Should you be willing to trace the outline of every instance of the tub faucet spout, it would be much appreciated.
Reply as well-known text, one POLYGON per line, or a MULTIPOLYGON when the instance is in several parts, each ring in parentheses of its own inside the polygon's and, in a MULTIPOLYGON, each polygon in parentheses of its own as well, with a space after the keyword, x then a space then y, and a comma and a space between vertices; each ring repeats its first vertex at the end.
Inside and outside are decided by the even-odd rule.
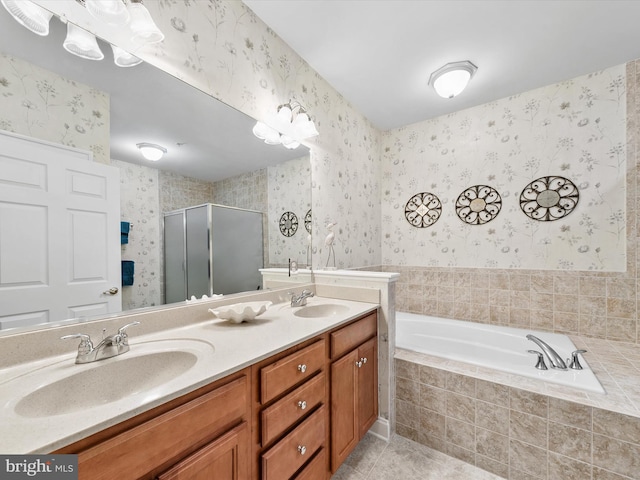
POLYGON ((547 357, 552 368, 557 369, 563 370, 567 370, 567 366, 563 360, 559 355, 552 347, 542 340, 531 334, 529 334, 525 337, 529 340, 534 342, 540 347, 547 357))

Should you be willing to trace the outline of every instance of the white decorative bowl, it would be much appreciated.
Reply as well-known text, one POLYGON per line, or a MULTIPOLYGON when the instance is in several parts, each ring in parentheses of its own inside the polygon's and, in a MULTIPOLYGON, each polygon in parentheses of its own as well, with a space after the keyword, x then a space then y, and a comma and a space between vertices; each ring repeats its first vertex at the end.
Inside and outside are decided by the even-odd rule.
POLYGON ((220 319, 226 319, 234 323, 240 323, 246 320, 251 320, 265 312, 273 303, 270 301, 261 301, 257 302, 248 302, 222 306, 215 309, 207 310, 220 319))

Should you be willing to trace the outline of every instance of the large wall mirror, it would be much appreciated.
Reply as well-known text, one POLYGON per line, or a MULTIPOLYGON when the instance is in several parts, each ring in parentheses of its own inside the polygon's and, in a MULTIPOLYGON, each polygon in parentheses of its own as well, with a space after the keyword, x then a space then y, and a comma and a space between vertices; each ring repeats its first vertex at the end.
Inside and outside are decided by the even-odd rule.
MULTIPOLYGON (((255 120, 160 70, 145 63, 129 68, 115 67, 109 44, 99 42, 105 57, 102 61, 82 60, 62 48, 67 26, 54 17, 50 24, 50 34, 44 38, 33 34, 14 21, 4 9, 0 10, 0 129, 29 137, 92 151, 94 161, 119 168, 121 220, 129 223, 128 242, 119 246, 123 259, 135 262, 134 284, 120 288, 123 310, 164 305, 164 278, 162 222, 164 213, 200 204, 211 203, 264 212, 264 267, 283 267, 291 257, 303 265, 309 261, 311 185, 308 149, 302 146, 294 150, 265 144, 251 133, 255 120), (136 145, 142 141, 162 145, 168 151, 160 161, 153 163, 143 159, 136 145), (298 231, 281 227, 283 215, 294 213, 298 231)), ((50 318, 48 322, 58 322, 65 318, 50 318)), ((0 305, 0 321, 5 314, 0 305)))

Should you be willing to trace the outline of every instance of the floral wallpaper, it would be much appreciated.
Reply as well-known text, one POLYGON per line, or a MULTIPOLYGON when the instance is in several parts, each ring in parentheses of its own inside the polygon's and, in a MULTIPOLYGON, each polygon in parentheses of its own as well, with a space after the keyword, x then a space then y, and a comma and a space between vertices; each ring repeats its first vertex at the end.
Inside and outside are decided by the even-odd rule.
POLYGON ((123 260, 131 260, 135 261, 134 285, 122 287, 122 309, 127 310, 150 306, 161 305, 163 297, 161 283, 162 272, 161 253, 161 222, 159 206, 159 170, 113 159, 112 164, 120 169, 121 193, 121 220, 130 222, 129 243, 121 245, 123 260))
POLYGON ((278 165, 268 167, 268 221, 269 255, 271 266, 287 266, 289 258, 298 262, 299 267, 308 265, 307 259, 311 252, 310 234, 305 227, 305 220, 307 212, 311 211, 311 178, 309 157, 298 158, 278 165), (284 236, 280 230, 280 218, 287 212, 292 212, 296 217, 298 222, 296 232, 291 236, 284 236))
MULTIPOLYGON (((391 131, 382 134, 382 263, 388 265, 618 271, 626 270, 626 213, 625 202, 626 156, 626 98, 625 65, 595 73, 391 131), (572 204, 564 217, 552 221, 541 221, 529 217, 521 207, 520 196, 530 182, 545 176, 561 176, 573 183, 565 192, 573 192, 577 205, 572 204), (415 210, 424 203, 418 212, 429 225, 417 229, 405 217, 405 209, 415 210), (476 198, 484 207, 485 218, 474 215, 469 205, 476 198), (413 195, 426 193, 438 198, 422 196, 406 207, 413 195), (473 186, 484 186, 484 192, 472 191, 473 186)), ((533 206, 540 207, 538 213, 548 213, 535 202, 535 192, 533 206)), ((550 187, 543 187, 547 194, 556 191, 550 187)))
MULTIPOLYGON (((281 104, 293 98, 307 107, 321 135, 306 142, 311 149, 314 231, 323 230, 327 221, 338 221, 336 249, 338 267, 378 265, 380 261, 380 166, 378 134, 376 129, 247 7, 238 0, 159 0, 145 4, 166 38, 162 43, 135 51, 139 57, 255 118, 265 120, 281 104)), ((322 254, 323 236, 313 238, 314 253, 322 254)), ((88 27, 81 18, 74 18, 74 12, 70 9, 66 13, 69 20, 88 27)), ((320 258, 314 255, 314 264, 321 265, 320 258)), ((119 45, 134 51, 133 45, 119 45)), ((48 5, 51 9, 64 8, 57 5, 48 5)))
POLYGON ((109 164, 109 143, 110 125, 109 94, 65 78, 20 59, 0 53, 0 129, 81 149, 92 151, 94 161, 109 164))

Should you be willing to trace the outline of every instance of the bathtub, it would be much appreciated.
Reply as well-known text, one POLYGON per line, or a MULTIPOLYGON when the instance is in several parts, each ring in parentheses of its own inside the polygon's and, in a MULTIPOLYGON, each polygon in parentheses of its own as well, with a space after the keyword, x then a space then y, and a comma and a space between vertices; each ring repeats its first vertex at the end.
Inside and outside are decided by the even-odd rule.
POLYGON ((570 370, 565 371, 552 369, 546 359, 548 370, 544 371, 535 368, 537 357, 527 351, 541 349, 534 343, 526 339, 526 334, 533 334, 553 347, 563 359, 567 359, 576 348, 571 339, 564 335, 525 329, 484 324, 426 316, 396 311, 396 347, 489 368, 505 372, 563 385, 589 392, 606 393, 584 358, 579 357, 584 370, 570 370))

